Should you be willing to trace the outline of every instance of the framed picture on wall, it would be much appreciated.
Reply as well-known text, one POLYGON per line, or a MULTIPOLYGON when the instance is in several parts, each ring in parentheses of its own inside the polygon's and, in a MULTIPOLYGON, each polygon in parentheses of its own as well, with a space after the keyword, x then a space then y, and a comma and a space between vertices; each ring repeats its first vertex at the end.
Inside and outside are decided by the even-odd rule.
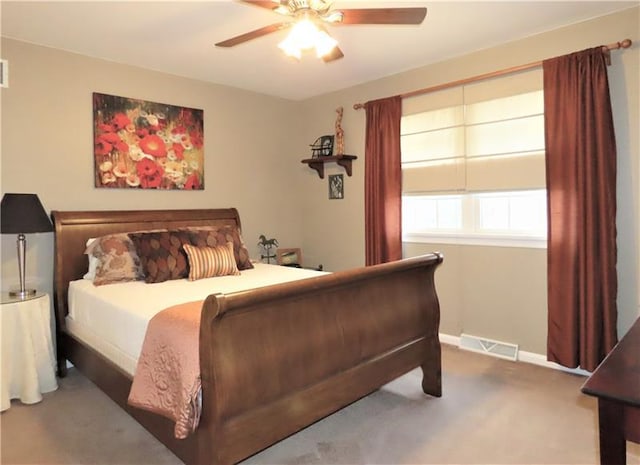
POLYGON ((95 188, 153 189, 166 190, 204 190, 204 151, 203 110, 189 108, 98 93, 93 93, 94 139, 94 170, 95 188))
POLYGON ((0 87, 7 87, 9 86, 8 81, 8 61, 3 59, 0 59, 0 87))
POLYGON ((328 177, 329 195, 329 199, 344 199, 344 191, 343 174, 337 174, 335 175, 329 175, 328 177))
POLYGON ((301 267, 302 265, 301 248, 280 248, 276 250, 277 264, 280 265, 296 267, 301 267))

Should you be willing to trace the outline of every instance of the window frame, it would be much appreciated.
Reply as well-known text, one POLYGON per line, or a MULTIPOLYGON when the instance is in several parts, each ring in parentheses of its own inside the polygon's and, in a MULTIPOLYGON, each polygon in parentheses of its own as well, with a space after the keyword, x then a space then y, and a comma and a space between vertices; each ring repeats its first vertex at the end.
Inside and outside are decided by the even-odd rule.
MULTIPOLYGON (((428 243, 512 247, 535 248, 547 248, 547 229, 545 224, 544 233, 536 234, 531 230, 521 233, 514 231, 483 231, 480 227, 480 201, 483 196, 503 196, 510 200, 530 192, 532 197, 540 195, 545 189, 532 189, 517 191, 499 191, 488 193, 479 193, 465 192, 442 194, 403 195, 403 203, 406 197, 423 198, 438 198, 447 199, 458 196, 461 200, 460 213, 460 229, 438 228, 429 228, 421 230, 408 230, 406 221, 403 216, 402 235, 402 241, 409 243, 428 243)), ((546 218, 546 194, 544 209, 546 218)), ((405 209, 403 204, 403 214, 405 209)))

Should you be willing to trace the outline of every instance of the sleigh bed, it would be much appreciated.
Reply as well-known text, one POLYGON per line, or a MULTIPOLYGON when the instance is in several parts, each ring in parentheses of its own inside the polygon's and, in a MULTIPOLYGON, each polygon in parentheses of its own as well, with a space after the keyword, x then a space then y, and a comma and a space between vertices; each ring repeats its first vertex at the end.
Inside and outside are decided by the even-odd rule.
POLYGON ((51 212, 55 228, 55 271, 54 284, 59 376, 65 376, 67 359, 187 464, 226 464, 237 463, 370 393, 392 380, 417 367, 423 370, 422 390, 434 396, 441 396, 441 357, 438 336, 439 306, 434 286, 434 271, 442 261, 442 255, 433 254, 375 266, 321 275, 285 283, 225 294, 216 293, 214 285, 203 303, 200 314, 199 355, 202 386, 202 408, 199 427, 185 439, 175 439, 173 423, 169 419, 128 405, 127 400, 132 383, 131 374, 70 330, 67 325, 69 282, 80 280, 87 271, 87 257, 84 253, 86 240, 108 234, 147 230, 229 225, 241 228, 237 209, 198 210, 98 211, 51 212))

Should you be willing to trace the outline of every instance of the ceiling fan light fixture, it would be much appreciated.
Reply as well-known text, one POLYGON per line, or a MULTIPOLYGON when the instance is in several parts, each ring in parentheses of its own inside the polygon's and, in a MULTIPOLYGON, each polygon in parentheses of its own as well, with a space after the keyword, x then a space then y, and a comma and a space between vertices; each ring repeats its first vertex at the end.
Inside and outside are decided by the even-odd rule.
POLYGON ((337 44, 337 41, 331 37, 324 31, 319 30, 312 20, 307 18, 303 18, 296 23, 288 35, 278 46, 287 55, 295 58, 300 59, 303 51, 316 48, 316 55, 320 58, 330 53, 337 44))
POLYGON ((279 43, 278 47, 288 56, 300 60, 302 55, 302 50, 298 48, 295 44, 289 43, 291 42, 286 39, 279 43))
POLYGON ((313 22, 305 18, 297 22, 293 27, 285 39, 278 45, 280 49, 282 49, 286 55, 300 59, 303 50, 309 49, 315 46, 315 38, 318 32, 317 28, 313 22))
POLYGON ((324 12, 328 11, 331 7, 333 3, 333 0, 309 0, 308 4, 310 8, 318 12, 324 12))
POLYGON ((337 46, 338 42, 328 34, 324 31, 318 31, 315 48, 317 57, 320 58, 324 57, 330 54, 335 47, 337 46))
POLYGON ((342 22, 344 17, 344 13, 341 11, 334 10, 322 16, 321 15, 322 20, 328 23, 338 23, 342 22))
POLYGON ((273 11, 279 14, 283 15, 287 15, 291 13, 291 11, 288 6, 282 5, 280 5, 273 10, 273 11))
POLYGON ((420 25, 426 17, 427 7, 419 7, 350 8, 332 11, 333 0, 237 0, 237 1, 257 6, 293 19, 293 21, 276 23, 247 32, 215 44, 218 47, 231 47, 285 29, 289 29, 290 33, 278 46, 286 54, 300 60, 304 51, 315 47, 317 56, 327 63, 343 58, 344 54, 336 40, 331 37, 325 26, 337 24, 352 25, 356 24, 387 25, 420 25))

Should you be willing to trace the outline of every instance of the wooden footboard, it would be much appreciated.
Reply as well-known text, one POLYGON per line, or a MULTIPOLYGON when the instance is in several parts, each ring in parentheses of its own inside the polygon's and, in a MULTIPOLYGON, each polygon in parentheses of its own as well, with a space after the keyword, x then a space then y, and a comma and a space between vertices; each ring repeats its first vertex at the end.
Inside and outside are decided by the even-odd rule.
POLYGON ((196 432, 183 441, 173 438, 173 425, 167 419, 128 406, 126 402, 132 379, 103 356, 67 332, 65 322, 69 281, 82 278, 87 268, 87 258, 83 253, 87 239, 105 234, 141 230, 211 225, 241 225, 236 209, 211 210, 192 210, 52 212, 56 232, 55 299, 59 372, 64 375, 66 358, 186 463, 219 464, 235 463, 265 448, 366 395, 399 376, 419 366, 423 369, 422 388, 426 394, 441 396, 441 365, 438 335, 439 306, 434 285, 434 271, 442 261, 442 255, 433 254, 386 264, 346 271, 236 294, 208 296, 203 306, 200 333, 200 357, 203 391, 203 410, 200 425, 196 432))
POLYGON ((358 269, 232 295, 213 295, 207 298, 203 307, 200 341, 200 353, 203 384, 203 414, 198 433, 199 463, 234 463, 276 442, 366 395, 388 382, 418 366, 423 367, 423 392, 436 396, 441 396, 440 344, 438 339, 439 307, 434 287, 434 270, 443 258, 435 254, 372 267, 358 269))

